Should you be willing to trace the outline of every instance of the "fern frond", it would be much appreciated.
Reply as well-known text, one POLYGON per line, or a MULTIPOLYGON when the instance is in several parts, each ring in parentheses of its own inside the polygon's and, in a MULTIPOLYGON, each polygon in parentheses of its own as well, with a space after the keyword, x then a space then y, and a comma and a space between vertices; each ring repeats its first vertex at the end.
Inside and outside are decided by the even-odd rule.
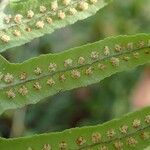
POLYGON ((32 39, 40 37, 48 33, 52 33, 55 30, 77 22, 78 20, 82 20, 90 16, 95 14, 98 10, 109 4, 112 0, 73 0, 72 1, 68 0, 48 0, 50 1, 44 0, 28 0, 16 1, 12 0, 14 1, 10 1, 9 5, 4 9, 4 14, 0 13, 0 52, 2 52, 12 47, 19 46, 31 41, 32 39))
POLYGON ((97 83, 103 79, 110 76, 115 73, 127 70, 146 63, 150 62, 150 35, 142 34, 130 36, 122 36, 107 38, 101 41, 95 43, 82 46, 65 51, 61 53, 55 54, 42 55, 19 64, 14 64, 7 61, 2 57, 0 57, 0 66, 1 70, 0 75, 0 111, 1 113, 6 110, 9 109, 22 107, 28 104, 34 104, 46 97, 51 96, 59 92, 69 90, 80 87, 84 87, 92 84, 97 83))

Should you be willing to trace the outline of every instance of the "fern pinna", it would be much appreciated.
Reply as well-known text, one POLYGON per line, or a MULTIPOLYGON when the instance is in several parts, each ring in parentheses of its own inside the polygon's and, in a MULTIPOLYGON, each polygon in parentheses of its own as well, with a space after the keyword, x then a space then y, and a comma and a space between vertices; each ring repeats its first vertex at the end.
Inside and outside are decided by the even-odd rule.
MULTIPOLYGON (((65 91, 80 87, 84 87, 99 82, 105 78, 110 76, 115 73, 135 68, 136 67, 150 62, 150 34, 142 33, 141 34, 131 35, 124 35, 106 38, 97 42, 70 49, 60 53, 43 55, 33 58, 21 63, 10 63, 2 56, 0 56, 0 69, 0 114, 9 109, 19 108, 30 104, 34 104, 47 97, 65 91)), ((150 107, 145 108, 101 125, 70 129, 60 132, 37 135, 35 135, 28 137, 9 139, 0 138, 0 150, 12 150, 12 148, 16 150, 128 150, 132 149, 139 150, 143 149, 150 145, 150 107)), ((31 40, 52 32, 57 29, 74 23, 79 20, 82 20, 94 14, 99 10, 111 2, 111 0, 56 0, 26 0, 11 0, 0 13, 0 53, 10 48, 24 44, 31 41, 31 40)))

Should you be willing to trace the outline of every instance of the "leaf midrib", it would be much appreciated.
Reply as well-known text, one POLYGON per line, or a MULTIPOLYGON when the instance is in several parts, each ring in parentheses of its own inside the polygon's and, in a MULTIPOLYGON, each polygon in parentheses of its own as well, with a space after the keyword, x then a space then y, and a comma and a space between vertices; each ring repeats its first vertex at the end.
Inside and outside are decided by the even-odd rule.
MULTIPOLYGON (((24 23, 30 23, 33 19, 36 20, 43 17, 48 16, 50 14, 53 16, 55 16, 60 10, 64 10, 70 7, 71 6, 72 6, 78 3, 79 2, 81 1, 79 0, 80 1, 77 0, 76 2, 72 2, 70 5, 66 6, 62 6, 58 9, 56 9, 58 10, 53 12, 53 14, 50 10, 44 13, 39 14, 41 13, 39 13, 36 17, 35 15, 32 19, 25 19, 25 21, 20 24, 19 25, 22 26, 23 25, 24 27, 24 23)), ((5 28, 1 28, 1 30, 5 30, 7 26, 7 30, 14 27, 15 26, 19 26, 17 25, 19 24, 13 23, 10 24, 12 25, 6 24, 6 27, 5 28)), ((88 0, 84 0, 86 1, 88 0)))
POLYGON ((37 80, 39 80, 49 76, 53 76, 57 74, 62 73, 76 69, 78 69, 88 66, 90 66, 100 61, 104 61, 113 57, 116 57, 121 55, 133 53, 133 52, 142 50, 150 47, 146 46, 146 47, 134 49, 132 50, 126 51, 122 53, 120 52, 121 53, 116 53, 110 56, 104 56, 104 57, 91 62, 92 63, 87 63, 83 65, 79 66, 71 67, 67 69, 60 70, 53 73, 50 73, 44 74, 35 78, 30 79, 19 82, 11 85, 7 85, 2 87, 0 87, 0 90, 4 90, 8 88, 10 88, 23 84, 37 80))
POLYGON ((84 146, 78 149, 71 149, 74 150, 82 150, 86 148, 91 148, 98 145, 107 144, 111 143, 115 141, 124 139, 134 135, 137 134, 137 133, 147 129, 150 128, 150 125, 146 126, 142 128, 139 128, 139 129, 133 132, 129 132, 131 133, 125 135, 121 137, 117 137, 111 140, 104 141, 89 145, 84 146))

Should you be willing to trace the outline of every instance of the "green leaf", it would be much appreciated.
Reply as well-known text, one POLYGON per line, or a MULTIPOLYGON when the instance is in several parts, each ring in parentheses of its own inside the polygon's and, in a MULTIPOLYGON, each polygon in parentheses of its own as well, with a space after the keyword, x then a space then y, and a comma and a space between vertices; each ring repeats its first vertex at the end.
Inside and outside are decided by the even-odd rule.
POLYGON ((150 146, 148 146, 148 147, 143 150, 150 150, 150 146))
POLYGON ((86 0, 82 1, 78 0, 72 0, 69 4, 65 3, 65 5, 62 1, 58 0, 58 8, 57 7, 57 5, 52 5, 53 6, 53 11, 50 4, 56 0, 48 0, 50 1, 44 0, 26 0, 18 1, 14 0, 16 1, 11 1, 9 5, 7 6, 5 10, 5 14, 0 14, 1 19, 0 22, 0 52, 2 52, 9 48, 21 45, 31 41, 33 39, 44 35, 48 33, 52 33, 55 29, 61 28, 74 23, 78 21, 78 20, 82 20, 90 16, 95 14, 98 10, 109 4, 112 0, 98 0, 98 1, 94 3, 90 2, 92 0, 86 0), (16 23, 14 20, 14 19, 17 13, 23 16, 20 23, 16 23), (4 23, 4 19, 8 14, 12 14, 12 18, 8 21, 10 23, 4 23), (29 10, 33 10, 30 12, 30 18, 26 17, 29 10), (42 13, 41 11, 40 13, 40 6, 43 6, 47 9, 44 12, 44 8, 41 8, 42 13), (31 13, 34 13, 33 17, 31 17, 33 14, 31 13), (57 10, 54 11, 56 8, 57 10))
POLYGON ((19 108, 24 106, 28 104, 34 104, 43 99, 47 97, 63 91, 70 90, 75 88, 82 87, 92 84, 97 83, 103 79, 110 76, 115 73, 127 70, 146 63, 150 62, 150 35, 143 34, 139 34, 134 36, 122 36, 107 38, 98 42, 71 49, 57 54, 52 54, 42 55, 39 57, 28 60, 20 64, 15 64, 7 62, 3 57, 0 57, 0 66, 1 70, 0 75, 0 113, 8 109, 19 108))
POLYGON ((47 134, 35 135, 28 137, 9 139, 0 139, 0 149, 5 150, 12 150, 12 148, 16 150, 72 150, 142 150, 147 147, 149 146, 150 136, 150 107, 148 107, 143 109, 136 112, 131 113, 118 119, 113 120, 109 122, 105 123, 101 125, 83 127, 79 128, 69 129, 62 132, 48 133, 47 134))

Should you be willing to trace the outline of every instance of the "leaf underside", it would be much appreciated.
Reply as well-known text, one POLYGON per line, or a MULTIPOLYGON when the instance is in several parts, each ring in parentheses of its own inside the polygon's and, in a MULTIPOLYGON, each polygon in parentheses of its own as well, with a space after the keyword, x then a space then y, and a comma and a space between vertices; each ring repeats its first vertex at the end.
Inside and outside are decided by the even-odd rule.
POLYGON ((5 139, 1 138, 0 141, 0 149, 3 150, 12 150, 12 146, 14 150, 72 150, 126 150, 141 150, 149 146, 150 142, 150 107, 148 107, 143 109, 136 112, 131 113, 119 119, 116 119, 106 123, 102 124, 103 125, 90 126, 79 128, 69 129, 62 132, 50 133, 19 138, 9 139, 5 139))
POLYGON ((4 10, 5 14, 0 14, 1 19, 0 22, 0 52, 2 52, 12 47, 19 46, 31 41, 32 39, 40 37, 44 35, 44 34, 51 33, 55 30, 77 22, 78 20, 82 20, 90 16, 95 14, 98 10, 109 4, 112 0, 99 0, 95 3, 91 3, 87 0, 84 0, 85 4, 78 0, 71 1, 68 5, 63 4, 60 0, 58 0, 58 6, 57 10, 53 11, 51 8, 51 3, 55 1, 53 0, 48 0, 50 1, 44 0, 28 0, 24 1, 10 1, 10 3, 4 10), (24 17, 21 19, 21 23, 15 23, 14 20, 16 14, 20 14, 24 17), (7 24, 3 21, 8 14, 12 14, 12 19, 7 24), (34 12, 34 16, 31 18, 27 18, 27 13, 30 9, 34 12), (36 25, 38 21, 43 21, 44 25, 43 27, 37 27, 37 25, 36 25), (42 12, 41 14, 39 7, 42 6, 46 7, 46 11, 42 12), (51 18, 53 20, 49 22, 47 22, 47 18, 51 18), (65 13, 65 17, 62 13, 62 9, 64 14, 65 13), (18 36, 18 32, 19 30, 19 34, 18 36))
POLYGON ((0 75, 0 114, 6 110, 10 109, 19 108, 29 104, 34 104, 47 97, 63 91, 69 90, 80 87, 84 87, 91 84, 97 83, 103 79, 110 76, 115 73, 127 70, 146 63, 150 62, 150 46, 149 48, 150 35, 143 34, 139 34, 135 36, 122 36, 107 38, 92 44, 90 44, 68 50, 61 53, 55 54, 42 55, 39 57, 31 59, 20 64, 14 64, 7 61, 2 57, 0 57, 0 66, 1 70, 0 75))

